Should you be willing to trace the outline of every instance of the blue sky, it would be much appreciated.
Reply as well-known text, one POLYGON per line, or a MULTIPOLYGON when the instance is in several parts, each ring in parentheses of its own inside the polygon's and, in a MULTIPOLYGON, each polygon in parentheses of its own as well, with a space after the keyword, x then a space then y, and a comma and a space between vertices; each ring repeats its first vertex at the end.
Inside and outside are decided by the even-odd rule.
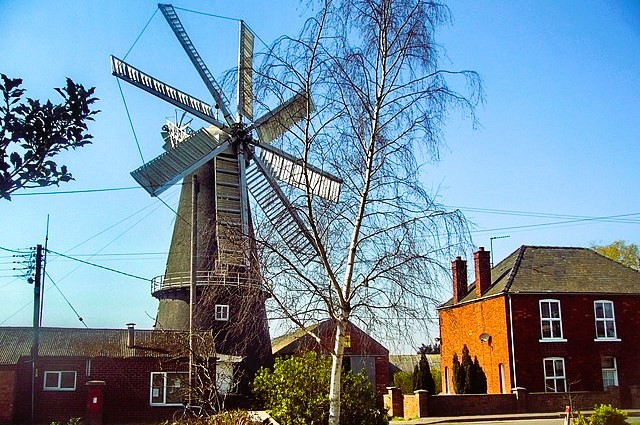
MULTIPOLYGON (((481 127, 473 131, 470 121, 454 111, 445 130, 447 146, 439 163, 425 166, 424 184, 438 192, 442 204, 460 208, 471 222, 474 245, 489 247, 491 237, 510 236, 493 242, 496 261, 522 245, 586 246, 621 239, 640 244, 640 202, 637 189, 640 135, 640 3, 633 1, 449 1, 454 24, 439 30, 438 40, 448 52, 441 62, 443 68, 476 70, 484 80, 487 101, 477 112, 481 127)), ((110 75, 109 54, 123 57, 156 9, 154 1, 34 1, 21 2, 0 0, 0 72, 23 79, 29 97, 57 100, 52 88, 63 85, 66 77, 95 88, 102 111, 91 126, 94 144, 60 157, 77 179, 71 183, 37 193, 137 186, 128 173, 142 164, 115 78, 110 75)), ((20 250, 44 242, 47 214, 50 218, 49 249, 147 278, 163 273, 174 217, 171 210, 139 189, 106 192, 50 195, 18 193, 11 202, 0 201, 0 247, 20 250)), ((145 328, 152 326, 157 304, 149 293, 149 283, 52 256, 46 269, 60 291, 47 278, 43 324, 50 326, 81 326, 71 304, 89 327, 122 327, 130 320, 145 328)), ((127 58, 129 63, 205 100, 206 90, 158 12, 127 58)), ((174 6, 245 20, 261 39, 268 43, 283 34, 295 35, 306 11, 292 1, 254 2, 184 1, 174 6)), ((237 54, 237 22, 178 11, 194 43, 215 75, 235 65, 237 54)), ((123 90, 145 161, 160 153, 159 129, 174 112, 173 107, 123 83, 123 90)), ((13 276, 10 253, 0 251, 0 325, 31 325, 32 286, 13 276)), ((170 189, 162 198, 170 205, 177 204, 177 189, 170 189)), ((449 282, 443 282, 443 298, 449 294, 449 282)))

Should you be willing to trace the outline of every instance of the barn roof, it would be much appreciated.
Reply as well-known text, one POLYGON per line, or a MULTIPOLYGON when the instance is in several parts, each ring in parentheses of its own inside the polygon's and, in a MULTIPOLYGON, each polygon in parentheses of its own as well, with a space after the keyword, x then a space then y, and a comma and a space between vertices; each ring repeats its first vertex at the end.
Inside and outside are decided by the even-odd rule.
MULTIPOLYGON (((39 357, 105 357, 118 358, 141 357, 161 357, 186 355, 188 348, 188 333, 181 331, 135 330, 135 348, 128 348, 128 329, 94 329, 45 327, 40 329, 39 348, 39 357)), ((0 327, 0 365, 17 364, 21 357, 29 356, 33 338, 33 329, 29 327, 0 327)), ((213 340, 210 333, 199 333, 201 341, 212 346, 213 340)))

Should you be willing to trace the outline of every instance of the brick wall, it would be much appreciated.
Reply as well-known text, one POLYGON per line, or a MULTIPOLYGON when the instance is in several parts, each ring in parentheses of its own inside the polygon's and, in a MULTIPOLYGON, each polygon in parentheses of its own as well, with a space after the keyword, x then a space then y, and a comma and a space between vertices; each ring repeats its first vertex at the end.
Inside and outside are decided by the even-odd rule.
POLYGON ((547 357, 564 357, 567 383, 572 391, 603 391, 601 361, 602 356, 616 357, 619 385, 623 387, 640 384, 640 370, 637 366, 637 354, 640 341, 640 296, 559 294, 544 295, 512 295, 512 304, 514 323, 514 339, 517 379, 516 385, 534 392, 544 392, 544 382, 543 359, 547 357), (539 303, 540 299, 556 299, 560 300, 564 342, 540 342, 541 335, 539 311, 539 303), (611 300, 614 304, 617 333, 620 340, 611 342, 595 341, 594 300, 611 300))
POLYGON ((515 396, 511 394, 471 395, 444 395, 429 397, 429 406, 428 408, 430 416, 463 416, 483 414, 500 414, 513 413, 517 411, 517 405, 515 396))
MULTIPOLYGON (((185 365, 153 358, 140 357, 123 359, 105 358, 93 358, 89 367, 86 358, 55 357, 56 358, 40 358, 38 362, 36 384, 36 421, 43 423, 55 421, 65 422, 71 417, 84 417, 86 413, 87 393, 86 383, 91 380, 105 381, 104 392, 104 419, 106 423, 130 422, 170 418, 176 407, 150 406, 150 372, 187 370, 185 365), (76 389, 72 391, 43 391, 43 377, 45 371, 76 371, 76 389)), ((18 365, 17 374, 14 423, 30 423, 31 407, 31 364, 23 359, 18 365)))
POLYGON ((13 417, 14 403, 14 394, 15 388, 16 372, 14 368, 7 368, 5 369, 0 369, 0 423, 2 425, 11 423, 13 417))
MULTIPOLYGON (((409 419, 420 417, 445 417, 522 413, 564 412, 566 405, 570 404, 568 393, 530 393, 525 390, 519 390, 519 398, 514 394, 458 395, 434 395, 420 394, 404 395, 396 388, 389 388, 388 394, 384 396, 386 410, 393 416, 409 419)), ((595 404, 611 404, 617 407, 625 407, 620 396, 621 392, 619 388, 612 388, 608 391, 592 392, 581 392, 573 393, 571 402, 576 410, 585 410, 592 409, 595 404)))
POLYGON ((487 377, 488 393, 509 393, 512 387, 509 354, 510 344, 507 331, 507 308, 504 295, 462 304, 449 308, 439 310, 439 316, 441 339, 441 368, 443 383, 442 387, 444 392, 446 387, 445 382, 445 368, 447 368, 450 392, 453 393, 451 374, 453 353, 457 353, 460 359, 464 343, 468 346, 471 356, 476 356, 487 377), (480 342, 480 336, 483 332, 491 336, 491 342, 480 342), (504 375, 504 384, 501 383, 500 371, 500 365, 503 365, 504 375))

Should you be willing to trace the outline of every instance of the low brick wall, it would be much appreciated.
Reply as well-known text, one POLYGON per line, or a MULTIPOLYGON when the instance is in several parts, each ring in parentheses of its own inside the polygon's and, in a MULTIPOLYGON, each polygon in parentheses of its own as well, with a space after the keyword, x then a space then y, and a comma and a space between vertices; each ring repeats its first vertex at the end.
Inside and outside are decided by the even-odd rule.
POLYGON ((572 404, 575 410, 591 410, 595 404, 611 404, 617 407, 623 407, 620 388, 613 388, 600 392, 575 392, 570 395, 566 393, 529 393, 525 388, 518 388, 511 394, 457 395, 430 395, 425 391, 421 390, 409 395, 403 395, 398 388, 390 387, 384 398, 386 407, 390 416, 410 419, 420 417, 461 416, 522 413, 563 412, 567 405, 572 404))
POLYGON ((429 416, 466 416, 482 414, 505 414, 517 412, 517 401, 514 394, 491 394, 487 395, 443 395, 429 396, 429 416))
POLYGON ((529 393, 527 402, 528 412, 537 413, 559 411, 564 410, 564 407, 571 404, 574 411, 583 410, 592 410, 595 404, 610 404, 617 407, 623 406, 621 399, 621 392, 619 388, 613 388, 602 392, 586 392, 560 393, 529 393))

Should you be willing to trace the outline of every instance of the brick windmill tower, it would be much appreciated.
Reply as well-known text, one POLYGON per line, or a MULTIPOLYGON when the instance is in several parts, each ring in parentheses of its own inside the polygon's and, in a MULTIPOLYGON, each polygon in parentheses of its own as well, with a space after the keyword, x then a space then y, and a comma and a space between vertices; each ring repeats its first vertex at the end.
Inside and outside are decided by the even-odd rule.
MULTIPOLYGON (((305 187, 302 161, 270 144, 302 119, 313 106, 307 93, 297 93, 289 100, 254 120, 252 76, 254 36, 241 20, 240 27, 237 104, 237 115, 231 114, 228 100, 197 51, 171 5, 159 4, 161 11, 213 98, 213 106, 162 82, 115 57, 111 57, 112 74, 121 79, 179 108, 209 125, 196 131, 169 121, 164 128, 165 152, 131 173, 135 180, 154 197, 184 178, 165 274, 152 281, 152 293, 159 301, 156 329, 189 329, 191 309, 193 329, 213 331, 217 353, 243 357, 249 373, 271 360, 271 348, 265 308, 266 296, 262 288, 249 201, 249 192, 287 247, 301 263, 309 263, 317 253, 305 223, 281 189, 281 182, 300 188, 305 187), (221 112, 224 121, 217 120, 214 107, 221 112)), ((317 168, 305 165, 306 173, 311 181, 313 194, 334 202, 338 200, 342 180, 317 168)))

